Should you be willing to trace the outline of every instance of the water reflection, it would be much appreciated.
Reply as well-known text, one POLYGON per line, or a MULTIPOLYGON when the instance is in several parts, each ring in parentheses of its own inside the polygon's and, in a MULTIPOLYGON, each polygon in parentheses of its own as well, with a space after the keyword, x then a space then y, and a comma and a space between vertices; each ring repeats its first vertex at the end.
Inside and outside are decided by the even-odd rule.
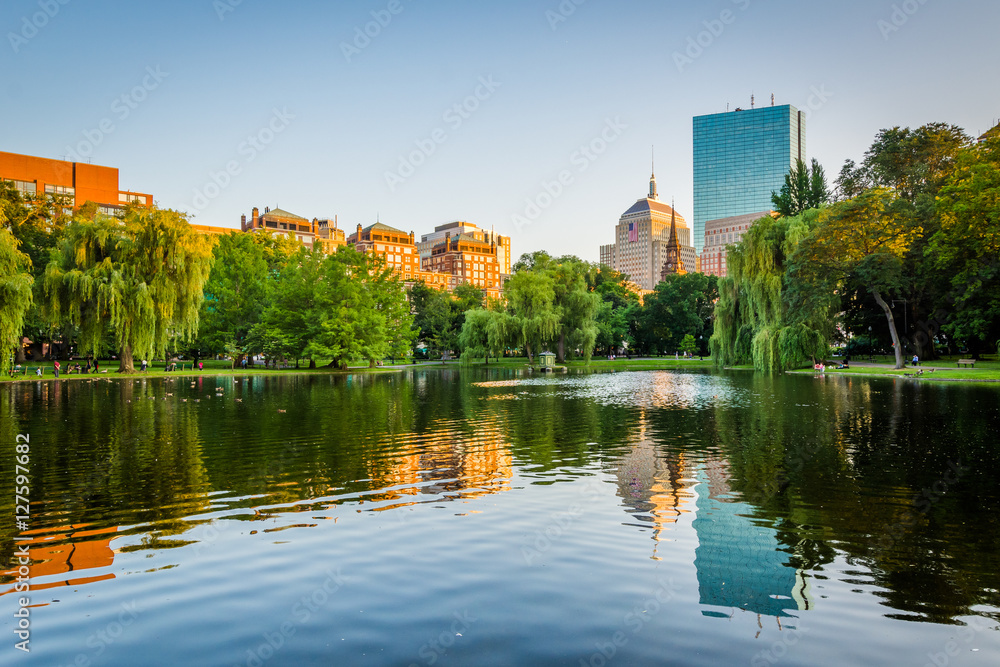
POLYGON ((635 525, 645 528, 652 527, 653 552, 651 557, 655 560, 660 560, 658 553, 660 542, 666 539, 665 533, 679 520, 682 514, 691 511, 688 507, 693 497, 689 475, 689 456, 683 451, 663 452, 649 436, 644 408, 641 412, 635 441, 621 457, 616 470, 618 493, 628 507, 633 520, 641 522, 635 525))
POLYGON ((790 610, 800 611, 810 608, 808 581, 802 571, 790 564, 777 532, 768 522, 754 519, 755 508, 732 491, 727 462, 710 458, 697 470, 696 477, 700 483, 697 500, 697 518, 692 522, 698 538, 695 561, 699 586, 699 600, 701 604, 726 610, 703 610, 703 615, 729 618, 735 610, 776 617, 786 617, 790 610))
MULTIPOLYGON (((404 558, 390 565, 410 599, 441 599, 458 608, 490 586, 509 594, 508 607, 490 612, 516 621, 546 600, 585 602, 587 613, 613 604, 617 585, 647 567, 691 583, 691 597, 674 602, 702 620, 705 638, 727 626, 712 617, 785 620, 875 604, 882 618, 871 626, 903 620, 935 625, 959 623, 970 617, 1000 620, 1000 452, 994 443, 1000 428, 1000 395, 994 388, 937 386, 878 380, 661 372, 529 377, 508 369, 450 369, 390 375, 139 379, 0 385, 0 439, 11 444, 18 433, 31 434, 31 556, 34 589, 51 591, 42 604, 92 590, 126 590, 138 576, 151 587, 172 567, 223 578, 235 563, 278 557, 269 547, 337 555, 364 553, 383 531, 431 541, 458 542, 471 525, 481 529, 467 552, 440 554, 441 569, 421 569, 404 558), (553 531, 551 566, 526 573, 512 568, 530 527, 553 531), (587 496, 596 505, 560 518, 579 498, 563 490, 594 476, 612 481, 607 495, 587 496), (481 573, 467 589, 457 583, 477 567, 506 572, 501 584, 481 573), (823 602, 837 583, 847 587, 855 601, 823 602), (496 506, 506 508, 476 525, 469 518, 496 506), (427 518, 442 508, 453 523, 427 518)), ((1 478, 0 558, 13 557, 13 479, 1 478)), ((660 630, 633 644, 647 658, 669 638, 693 632, 666 614, 656 620, 660 630)), ((517 636, 544 644, 539 627, 570 637, 578 631, 544 618, 517 636)), ((0 596, 9 601, 16 572, 0 573, 0 596)), ((14 469, 13 451, 0 448, 0 466, 14 469)), ((392 607, 394 600, 372 600, 361 590, 358 602, 392 607)), ((856 633, 869 632, 860 622, 839 620, 856 633)), ((501 623, 482 625, 502 635, 501 623)), ((359 637, 371 630, 358 621, 359 637)))

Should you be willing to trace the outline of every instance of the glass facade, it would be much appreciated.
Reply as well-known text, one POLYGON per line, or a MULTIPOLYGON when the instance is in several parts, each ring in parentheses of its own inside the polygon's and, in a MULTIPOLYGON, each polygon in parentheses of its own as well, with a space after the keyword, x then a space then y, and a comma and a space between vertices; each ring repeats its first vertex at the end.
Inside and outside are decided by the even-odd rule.
POLYGON ((805 115, 792 105, 784 105, 700 116, 693 119, 694 241, 699 254, 703 250, 705 225, 708 221, 772 209, 771 192, 780 190, 785 176, 797 158, 805 161, 805 115))

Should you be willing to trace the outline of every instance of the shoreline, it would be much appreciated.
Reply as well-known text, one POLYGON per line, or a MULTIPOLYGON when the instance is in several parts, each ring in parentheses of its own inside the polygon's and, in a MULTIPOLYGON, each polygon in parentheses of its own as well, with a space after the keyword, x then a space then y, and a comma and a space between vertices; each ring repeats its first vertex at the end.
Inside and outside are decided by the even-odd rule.
MULTIPOLYGON (((30 382, 124 380, 147 378, 152 379, 180 377, 194 378, 273 375, 334 375, 400 373, 408 369, 444 370, 458 368, 518 368, 525 369, 529 367, 526 357, 499 361, 464 363, 460 360, 438 361, 422 361, 416 364, 399 364, 375 367, 359 366, 344 370, 320 367, 314 369, 302 368, 267 369, 254 367, 229 369, 207 368, 203 370, 181 370, 169 372, 161 370, 125 374, 110 370, 97 373, 67 375, 64 371, 59 378, 53 377, 50 366, 46 367, 47 373, 40 377, 33 374, 32 369, 25 375, 0 377, 0 384, 16 384, 30 382)), ((603 359, 593 361, 589 366, 580 361, 566 361, 568 370, 620 371, 713 369, 711 361, 679 361, 672 359, 641 358, 641 359, 607 361, 603 359)))
MULTIPOLYGON (((17 384, 30 382, 79 381, 154 379, 179 377, 190 378, 204 378, 294 375, 320 375, 343 376, 357 374, 401 373, 408 369, 443 370, 459 368, 509 368, 528 369, 527 360, 522 358, 492 361, 488 364, 481 362, 464 363, 459 360, 439 361, 423 361, 417 364, 400 364, 370 368, 366 366, 351 367, 346 370, 321 367, 313 369, 305 368, 270 369, 250 368, 189 370, 168 372, 162 370, 121 374, 116 371, 85 374, 62 375, 57 379, 49 373, 41 377, 31 374, 0 378, 0 384, 17 384)), ((566 361, 567 371, 626 372, 650 370, 710 370, 758 372, 750 366, 725 366, 718 370, 710 360, 680 361, 673 359, 642 358, 640 359, 607 361, 602 358, 587 365, 580 361, 566 361)), ((824 372, 823 377, 856 377, 894 379, 942 383, 964 383, 993 384, 1000 383, 1000 378, 950 377, 935 377, 936 373, 951 370, 935 367, 935 374, 907 375, 902 372, 868 372, 852 369, 845 373, 843 369, 824 372)), ((798 375, 821 375, 812 369, 794 369, 782 373, 798 375)))

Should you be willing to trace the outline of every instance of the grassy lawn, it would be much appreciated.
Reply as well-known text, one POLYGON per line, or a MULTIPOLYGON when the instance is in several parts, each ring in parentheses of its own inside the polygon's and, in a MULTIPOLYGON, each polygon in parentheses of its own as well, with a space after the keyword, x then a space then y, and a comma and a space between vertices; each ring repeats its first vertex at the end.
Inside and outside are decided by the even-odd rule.
MULTIPOLYGON (((906 369, 896 370, 891 364, 871 366, 853 366, 848 369, 839 369, 827 368, 827 373, 832 375, 849 374, 847 375, 910 377, 921 380, 938 381, 1000 381, 1000 362, 994 357, 988 356, 976 362, 975 368, 967 367, 958 368, 956 364, 957 360, 967 358, 961 355, 920 363, 916 369, 908 363, 906 369), (916 372, 922 369, 923 373, 918 376, 916 372)), ((811 374, 816 372, 812 368, 791 371, 796 373, 811 374)))
MULTIPOLYGON (((92 372, 88 374, 67 373, 68 363, 60 361, 62 367, 59 379, 72 381, 77 380, 112 379, 124 377, 136 378, 141 377, 213 376, 234 376, 291 374, 334 374, 364 372, 380 373, 385 372, 399 372, 399 369, 388 367, 369 368, 367 364, 350 366, 348 372, 324 367, 327 362, 315 369, 309 369, 307 363, 302 363, 297 370, 293 367, 277 369, 267 368, 261 365, 249 366, 245 370, 239 367, 233 369, 229 361, 203 361, 204 369, 200 371, 191 361, 186 361, 182 364, 178 363, 176 370, 167 373, 162 362, 149 366, 146 372, 138 371, 140 365, 136 364, 137 372, 133 375, 124 375, 117 373, 118 362, 113 360, 100 360, 101 371, 97 374, 92 372)), ((17 382, 54 379, 52 362, 29 362, 22 367, 25 373, 0 378, 0 382, 17 382), (41 367, 44 375, 37 377, 35 369, 41 367)))
MULTIPOLYGON (((575 369, 612 370, 645 370, 695 368, 712 368, 712 362, 708 357, 701 361, 697 358, 692 360, 676 359, 672 357, 652 358, 639 358, 629 359, 622 357, 616 358, 613 362, 605 357, 593 357, 588 365, 584 360, 571 360, 557 365, 575 369)), ((508 357, 500 359, 491 358, 488 365, 481 360, 476 360, 468 365, 485 368, 489 366, 508 367, 528 367, 528 361, 526 357, 508 357)))

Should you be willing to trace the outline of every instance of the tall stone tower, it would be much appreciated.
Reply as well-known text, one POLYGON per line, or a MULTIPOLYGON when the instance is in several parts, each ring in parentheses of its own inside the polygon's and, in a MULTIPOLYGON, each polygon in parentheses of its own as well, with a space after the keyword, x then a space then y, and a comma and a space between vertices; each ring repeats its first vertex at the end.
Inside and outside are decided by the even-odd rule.
POLYGON ((664 263, 661 272, 660 280, 665 280, 668 275, 682 275, 687 273, 684 262, 681 255, 681 246, 678 238, 676 224, 676 214, 673 210, 673 201, 671 208, 672 211, 670 232, 668 241, 664 253, 664 263))

